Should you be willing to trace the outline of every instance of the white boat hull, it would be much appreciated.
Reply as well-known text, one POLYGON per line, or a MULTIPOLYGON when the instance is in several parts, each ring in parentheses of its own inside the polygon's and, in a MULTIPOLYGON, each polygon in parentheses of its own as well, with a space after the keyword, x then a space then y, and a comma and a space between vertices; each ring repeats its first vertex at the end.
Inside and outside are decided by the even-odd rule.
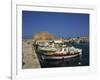
POLYGON ((73 55, 61 56, 49 56, 41 55, 41 56, 43 60, 48 59, 54 59, 52 60, 56 59, 54 60, 59 59, 66 59, 73 58, 78 56, 82 56, 78 54, 75 54, 73 55))

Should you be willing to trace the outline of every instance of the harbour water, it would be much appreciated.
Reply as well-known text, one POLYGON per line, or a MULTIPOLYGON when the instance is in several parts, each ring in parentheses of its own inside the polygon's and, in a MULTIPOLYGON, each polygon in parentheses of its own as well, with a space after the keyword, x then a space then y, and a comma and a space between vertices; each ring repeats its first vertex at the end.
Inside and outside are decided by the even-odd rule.
POLYGON ((90 56, 89 51, 89 43, 79 43, 81 44, 74 43, 73 45, 78 48, 81 48, 82 50, 82 65, 84 66, 88 66, 89 64, 89 54, 90 56))
POLYGON ((45 61, 41 60, 39 53, 38 55, 40 63, 42 68, 56 67, 68 67, 81 66, 89 66, 89 43, 64 43, 67 45, 73 45, 74 47, 82 49, 82 54, 81 58, 79 57, 73 57, 75 58, 64 60, 66 59, 60 60, 54 60, 56 61, 48 60, 43 60, 45 61))

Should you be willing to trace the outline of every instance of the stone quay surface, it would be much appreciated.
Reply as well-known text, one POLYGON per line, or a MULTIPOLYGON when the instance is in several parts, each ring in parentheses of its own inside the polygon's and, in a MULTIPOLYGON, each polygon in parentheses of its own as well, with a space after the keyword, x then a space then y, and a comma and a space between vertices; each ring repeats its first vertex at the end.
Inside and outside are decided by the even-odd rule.
POLYGON ((41 68, 38 58, 38 57, 33 46, 32 45, 33 41, 32 43, 32 40, 28 40, 30 39, 26 40, 23 40, 22 43, 22 66, 23 64, 22 68, 25 69, 30 69, 37 68, 41 68))

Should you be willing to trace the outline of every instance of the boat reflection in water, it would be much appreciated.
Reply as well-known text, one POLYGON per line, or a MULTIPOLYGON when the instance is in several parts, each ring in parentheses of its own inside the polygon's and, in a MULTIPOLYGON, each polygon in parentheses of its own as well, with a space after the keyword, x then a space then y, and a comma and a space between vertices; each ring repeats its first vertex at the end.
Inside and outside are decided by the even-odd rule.
POLYGON ((41 66, 42 67, 59 67, 70 66, 74 66, 81 65, 82 50, 83 49, 75 48, 74 46, 70 46, 66 45, 61 41, 49 41, 42 43, 43 44, 39 43, 38 42, 38 47, 36 51, 37 55, 38 55, 41 66))

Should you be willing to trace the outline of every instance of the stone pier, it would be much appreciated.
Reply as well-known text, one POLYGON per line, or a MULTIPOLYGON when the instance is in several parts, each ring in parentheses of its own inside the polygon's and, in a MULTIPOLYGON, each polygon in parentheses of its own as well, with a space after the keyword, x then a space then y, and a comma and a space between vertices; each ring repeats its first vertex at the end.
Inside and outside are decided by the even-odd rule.
POLYGON ((23 69, 27 69, 40 68, 41 67, 37 56, 35 52, 34 47, 32 50, 32 41, 30 40, 23 40, 22 43, 22 47, 23 45, 22 50, 22 55, 23 59, 22 57, 23 64, 22 62, 23 66, 22 67, 23 69))

